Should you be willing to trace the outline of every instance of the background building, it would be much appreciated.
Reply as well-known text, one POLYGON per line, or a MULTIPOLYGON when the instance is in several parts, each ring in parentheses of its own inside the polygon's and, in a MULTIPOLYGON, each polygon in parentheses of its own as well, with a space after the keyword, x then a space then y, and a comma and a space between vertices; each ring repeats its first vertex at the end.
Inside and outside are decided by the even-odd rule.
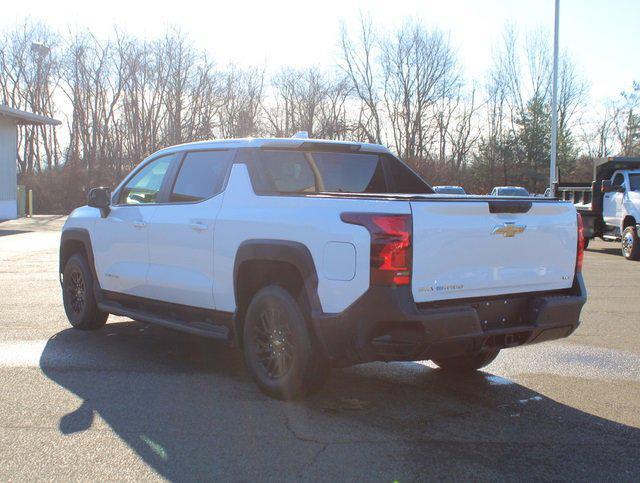
POLYGON ((17 218, 17 125, 60 125, 60 121, 47 117, 11 108, 0 104, 0 220, 17 218))

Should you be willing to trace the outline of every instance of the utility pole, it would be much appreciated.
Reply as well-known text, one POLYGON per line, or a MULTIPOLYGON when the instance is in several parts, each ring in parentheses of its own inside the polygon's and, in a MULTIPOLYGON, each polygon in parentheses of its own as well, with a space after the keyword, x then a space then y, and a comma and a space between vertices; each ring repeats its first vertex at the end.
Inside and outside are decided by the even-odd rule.
POLYGON ((558 78, 558 55, 559 33, 559 4, 560 0, 555 0, 555 16, 554 39, 553 69, 552 84, 552 100, 551 141, 550 164, 550 189, 554 198, 556 194, 557 178, 556 176, 557 172, 557 100, 558 78))

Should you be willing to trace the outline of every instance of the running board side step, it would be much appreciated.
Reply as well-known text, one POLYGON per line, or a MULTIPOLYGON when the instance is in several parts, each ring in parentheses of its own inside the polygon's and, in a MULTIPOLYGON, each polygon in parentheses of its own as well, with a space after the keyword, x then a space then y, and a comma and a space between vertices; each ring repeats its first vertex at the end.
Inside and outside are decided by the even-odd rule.
POLYGON ((102 302, 98 302, 98 308, 103 311, 115 315, 128 317, 132 319, 154 324, 177 330, 201 336, 225 341, 229 342, 229 328, 225 325, 196 321, 191 322, 174 319, 168 319, 141 311, 124 307, 118 303, 102 302))

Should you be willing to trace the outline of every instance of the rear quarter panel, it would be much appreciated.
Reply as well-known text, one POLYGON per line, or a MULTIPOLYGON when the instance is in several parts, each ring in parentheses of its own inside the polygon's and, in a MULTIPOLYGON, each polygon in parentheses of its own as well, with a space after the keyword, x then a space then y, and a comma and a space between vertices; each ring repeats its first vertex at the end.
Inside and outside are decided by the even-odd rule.
POLYGON ((216 221, 214 245, 214 296, 217 310, 234 311, 236 307, 233 283, 233 273, 236 254, 241 243, 248 240, 259 239, 287 240, 302 243, 308 248, 313 258, 318 277, 318 295, 324 313, 337 313, 343 311, 369 288, 369 267, 370 235, 364 227, 341 222, 340 213, 352 211, 409 214, 410 210, 409 202, 392 200, 368 200, 296 196, 259 196, 254 193, 246 166, 242 164, 234 164, 224 195, 223 205, 216 221))

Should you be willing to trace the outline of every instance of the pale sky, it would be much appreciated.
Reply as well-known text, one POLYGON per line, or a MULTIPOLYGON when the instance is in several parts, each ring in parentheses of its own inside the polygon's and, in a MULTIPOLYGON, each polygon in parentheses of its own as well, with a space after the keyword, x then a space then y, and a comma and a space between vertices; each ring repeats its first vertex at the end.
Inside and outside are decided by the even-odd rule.
MULTIPOLYGON (((143 38, 153 38, 170 26, 178 26, 193 40, 196 46, 208 50, 218 63, 257 64, 275 68, 282 65, 304 66, 308 65, 333 66, 339 54, 338 41, 341 20, 354 26, 361 11, 370 14, 381 29, 393 29, 408 17, 418 17, 427 27, 436 27, 449 34, 464 69, 466 80, 482 82, 492 59, 492 51, 501 37, 506 23, 510 23, 521 32, 541 28, 553 34, 553 0, 421 0, 380 0, 260 1, 238 0, 231 1, 159 0, 151 1, 119 0, 99 1, 32 0, 24 3, 12 0, 3 2, 0 18, 0 28, 11 27, 28 15, 34 19, 40 19, 61 30, 87 28, 100 37, 109 35, 114 26, 143 38)), ((571 54, 581 75, 590 83, 591 99, 595 104, 614 97, 623 89, 629 89, 633 80, 640 80, 640 0, 561 0, 560 26, 560 47, 571 54)))

